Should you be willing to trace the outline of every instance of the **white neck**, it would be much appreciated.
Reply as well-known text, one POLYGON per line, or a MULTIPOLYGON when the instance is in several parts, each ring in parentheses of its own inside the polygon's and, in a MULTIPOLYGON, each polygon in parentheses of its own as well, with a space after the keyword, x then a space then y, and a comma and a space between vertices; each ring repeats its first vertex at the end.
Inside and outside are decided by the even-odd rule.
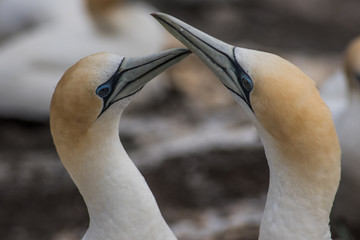
POLYGON ((315 186, 320 184, 316 182, 312 182, 304 178, 304 173, 295 168, 292 169, 285 165, 292 159, 284 159, 276 150, 276 146, 272 145, 271 139, 267 139, 262 136, 262 140, 264 144, 266 155, 270 170, 270 182, 264 214, 261 223, 259 240, 307 240, 311 239, 322 240, 330 240, 331 236, 329 228, 329 217, 333 200, 335 193, 324 193, 320 190, 322 186, 315 186))
POLYGON ((263 217, 261 222, 259 240, 330 240, 331 236, 329 228, 329 217, 338 185, 340 176, 340 162, 337 155, 335 157, 331 150, 326 154, 317 150, 308 149, 298 146, 303 150, 300 154, 294 155, 292 160, 282 156, 279 150, 281 145, 263 128, 261 124, 252 112, 240 98, 235 97, 238 102, 248 114, 253 122, 254 122, 261 140, 264 146, 270 172, 270 183, 263 217), (324 162, 329 166, 321 166, 323 158, 328 158, 329 161, 324 162))
POLYGON ((61 147, 58 151, 63 162, 81 193, 86 203, 90 218, 90 224, 87 232, 83 239, 90 240, 98 240, 105 239, 109 240, 130 239, 167 239, 176 239, 163 218, 153 195, 141 174, 130 159, 122 146, 118 134, 117 124, 114 120, 110 125, 108 121, 98 121, 99 124, 95 123, 86 138, 81 139, 84 151, 80 150, 76 153, 62 154, 61 147))

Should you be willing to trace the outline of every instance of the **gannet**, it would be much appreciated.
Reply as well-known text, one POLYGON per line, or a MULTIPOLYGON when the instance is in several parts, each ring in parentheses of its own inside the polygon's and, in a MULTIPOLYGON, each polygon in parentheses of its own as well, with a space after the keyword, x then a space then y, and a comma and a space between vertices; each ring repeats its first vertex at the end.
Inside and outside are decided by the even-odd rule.
POLYGON ((345 51, 343 59, 343 64, 342 68, 337 70, 334 74, 324 81, 324 83, 319 87, 321 96, 325 102, 329 107, 332 113, 337 129, 343 124, 345 118, 351 114, 355 116, 359 114, 358 109, 354 103, 358 100, 359 96, 359 92, 360 72, 360 35, 351 41, 348 45, 345 51))
MULTIPOLYGON (((112 31, 102 31, 89 14, 86 7, 89 0, 58 0, 52 1, 38 0, 35 2, 45 2, 49 7, 44 15, 50 16, 49 20, 37 25, 30 29, 14 36, 1 43, 0 48, 0 116, 11 118, 28 119, 34 121, 47 121, 49 113, 49 105, 56 82, 67 68, 79 59, 92 53, 105 51, 114 52, 120 52, 125 55, 138 56, 160 51, 164 48, 164 31, 154 19, 147 17, 149 13, 153 12, 154 8, 145 3, 129 2, 113 6, 108 19, 108 27, 112 31)), ((11 0, 16 2, 21 0, 11 0)))
POLYGON ((334 216, 338 218, 344 218, 349 225, 356 226, 360 223, 360 214, 359 207, 360 196, 359 192, 360 186, 360 175, 358 170, 360 165, 360 132, 358 127, 360 118, 360 36, 351 41, 345 52, 343 78, 339 78, 335 81, 327 83, 326 87, 329 89, 332 84, 336 83, 345 85, 345 89, 344 94, 339 96, 339 91, 328 92, 323 93, 326 97, 325 101, 336 116, 336 127, 339 137, 340 143, 342 150, 342 179, 334 206, 334 216), (343 100, 341 111, 336 111, 334 100, 343 100))
POLYGON ((295 66, 282 58, 273 54, 231 46, 206 34, 183 22, 171 16, 161 13, 157 13, 152 15, 171 33, 203 61, 217 76, 248 114, 256 127, 264 147, 270 170, 270 181, 266 204, 260 227, 259 240, 302 240, 317 239, 328 240, 332 238, 329 228, 329 216, 340 179, 340 147, 330 111, 321 98, 314 82, 295 66))
POLYGON ((146 239, 163 240, 176 239, 162 217, 154 197, 141 174, 130 159, 122 146, 118 134, 118 128, 121 114, 134 95, 141 90, 146 83, 164 70, 187 56, 191 52, 186 49, 172 49, 161 53, 139 58, 125 58, 109 53, 100 53, 84 58, 67 70, 57 85, 51 101, 50 114, 50 125, 53 138, 59 157, 82 195, 86 203, 90 219, 89 227, 83 239, 87 240, 114 239, 146 239))

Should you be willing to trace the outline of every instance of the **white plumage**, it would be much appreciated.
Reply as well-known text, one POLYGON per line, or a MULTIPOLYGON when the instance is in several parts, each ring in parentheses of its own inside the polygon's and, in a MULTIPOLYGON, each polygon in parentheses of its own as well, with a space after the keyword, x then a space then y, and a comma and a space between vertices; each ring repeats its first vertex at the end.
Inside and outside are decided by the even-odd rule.
POLYGON ((113 240, 126 239, 141 240, 145 239, 160 240, 176 239, 174 235, 167 225, 162 216, 152 193, 141 174, 128 156, 121 143, 118 134, 119 123, 122 112, 135 94, 141 90, 147 82, 166 69, 187 56, 190 52, 185 49, 175 49, 141 58, 125 58, 109 53, 100 53, 84 58, 67 70, 59 82, 53 95, 50 110, 50 123, 52 136, 58 153, 61 160, 83 197, 88 209, 90 220, 89 228, 83 239, 88 240, 113 240))

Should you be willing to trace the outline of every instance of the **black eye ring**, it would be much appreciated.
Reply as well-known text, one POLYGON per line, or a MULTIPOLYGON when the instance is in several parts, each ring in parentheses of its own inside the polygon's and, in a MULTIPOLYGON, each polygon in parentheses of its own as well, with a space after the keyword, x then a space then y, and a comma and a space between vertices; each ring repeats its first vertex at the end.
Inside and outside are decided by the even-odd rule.
POLYGON ((253 88, 253 84, 251 80, 248 76, 244 75, 241 78, 241 84, 243 87, 247 92, 251 92, 251 91, 253 88))
POLYGON ((109 84, 105 84, 100 86, 96 89, 96 93, 99 97, 104 98, 108 96, 110 94, 111 90, 111 86, 109 84))

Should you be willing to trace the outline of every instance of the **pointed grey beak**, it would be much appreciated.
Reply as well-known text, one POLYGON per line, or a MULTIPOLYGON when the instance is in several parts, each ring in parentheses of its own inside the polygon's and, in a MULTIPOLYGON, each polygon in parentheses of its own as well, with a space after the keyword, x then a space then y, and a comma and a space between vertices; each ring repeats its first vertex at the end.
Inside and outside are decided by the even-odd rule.
POLYGON ((165 70, 183 59, 191 53, 188 49, 180 48, 175 48, 147 56, 138 58, 124 58, 117 70, 111 78, 97 88, 96 93, 98 96, 102 97, 104 102, 103 109, 100 115, 112 104, 120 100, 133 95, 141 90, 145 85, 145 84, 165 70))
POLYGON ((249 77, 238 63, 235 57, 235 51, 236 47, 230 45, 204 33, 193 27, 169 15, 161 13, 154 13, 151 15, 162 24, 167 30, 170 33, 186 46, 204 62, 222 82, 229 90, 243 99, 250 105, 249 98, 249 92, 245 91, 244 90, 240 83, 244 77, 249 79, 249 77))

